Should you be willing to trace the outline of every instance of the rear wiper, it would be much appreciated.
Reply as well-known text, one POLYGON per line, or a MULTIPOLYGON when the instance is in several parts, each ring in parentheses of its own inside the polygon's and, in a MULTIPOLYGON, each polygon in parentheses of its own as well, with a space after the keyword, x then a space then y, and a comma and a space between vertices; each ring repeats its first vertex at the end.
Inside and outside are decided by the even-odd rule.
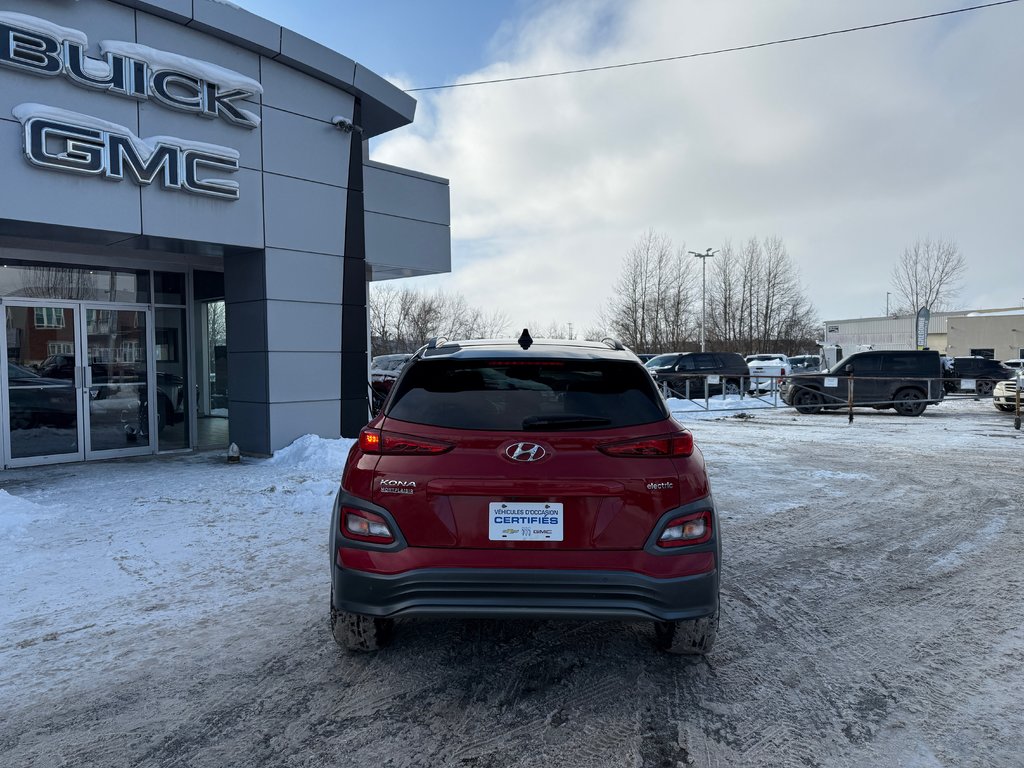
POLYGON ((576 427, 603 426, 608 424, 612 421, 607 418, 582 415, 564 414, 563 415, 531 416, 522 419, 522 429, 563 429, 576 427))

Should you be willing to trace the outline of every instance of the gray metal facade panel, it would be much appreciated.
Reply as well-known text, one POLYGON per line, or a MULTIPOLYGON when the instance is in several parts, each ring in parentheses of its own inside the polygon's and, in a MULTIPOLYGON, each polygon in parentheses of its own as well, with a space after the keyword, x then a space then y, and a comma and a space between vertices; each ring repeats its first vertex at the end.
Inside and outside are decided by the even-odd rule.
POLYGON ((27 14, 82 31, 88 36, 91 53, 97 55, 97 42, 106 39, 116 39, 130 42, 135 40, 135 14, 132 9, 100 0, 79 0, 75 3, 64 0, 5 0, 0 8, 4 11, 27 14))
POLYGON ((280 53, 278 60, 306 73, 326 78, 336 85, 354 85, 356 63, 342 54, 283 27, 281 36, 280 53))
POLYGON ((242 44, 265 55, 277 55, 281 47, 281 26, 240 8, 230 6, 214 0, 193 0, 193 21, 190 26, 225 38, 237 44, 242 44))
POLYGON ((266 247, 339 255, 343 255, 344 245, 346 189, 265 173, 264 178, 264 202, 266 241, 266 247))
MULTIPOLYGON (((123 126, 133 133, 138 134, 138 107, 135 101, 108 95, 96 91, 78 87, 62 78, 45 78, 0 67, 0 119, 13 121, 20 125, 11 112, 15 106, 27 103, 37 103, 99 118, 123 126)), ((21 147, 21 141, 16 145, 3 145, 7 147, 21 147)))
POLYGON ((266 352, 237 352, 230 348, 227 355, 228 365, 228 379, 230 383, 229 397, 231 402, 270 403, 268 392, 268 360, 266 352))
POLYGON ((352 95, 313 77, 298 71, 293 68, 264 57, 261 66, 264 89, 264 105, 329 122, 336 116, 343 116, 351 120, 355 100, 352 95))
POLYGON ((255 301, 262 301, 266 295, 266 287, 263 251, 254 251, 250 253, 227 254, 223 260, 224 267, 225 297, 228 304, 255 301))
MULTIPOLYGON (((270 455, 273 451, 270 426, 270 408, 268 404, 255 402, 251 403, 229 400, 230 426, 229 440, 243 446, 246 453, 261 455, 270 455)), ((229 367, 229 377, 232 375, 229 367)))
POLYGON ((225 40, 202 31, 140 12, 137 16, 138 42, 154 48, 205 61, 227 68, 259 81, 260 73, 260 57, 258 53, 232 44, 225 44, 225 40))
POLYGON ((341 368, 341 353, 287 352, 271 352, 268 356, 269 373, 268 378, 271 403, 340 400, 340 379, 338 374, 341 368))
POLYGON ((228 295, 226 306, 227 327, 231 351, 239 353, 259 353, 265 355, 267 350, 268 326, 266 303, 261 301, 235 302, 228 295))
POLYGON ((447 226, 381 214, 367 211, 365 215, 367 262, 374 268, 378 265, 390 269, 404 270, 403 276, 451 271, 451 246, 450 231, 447 226))
POLYGON ((402 173, 397 170, 367 164, 364 168, 365 209, 370 212, 381 213, 448 226, 450 222, 450 192, 448 184, 402 173))
POLYGON ((335 400, 288 403, 273 403, 268 407, 270 421, 269 428, 271 450, 278 450, 288 446, 296 439, 306 434, 315 434, 328 439, 336 439, 340 437, 340 402, 335 400))
POLYGON ((417 100, 382 77, 363 66, 356 64, 354 84, 357 89, 374 95, 375 99, 365 101, 363 105, 365 122, 370 126, 378 125, 382 130, 369 130, 367 138, 414 121, 417 100))
POLYGON ((342 296, 343 258, 331 255, 267 249, 265 258, 266 272, 266 298, 272 299, 340 304, 342 296))
MULTIPOLYGON (((138 106, 139 135, 144 138, 160 135, 168 135, 227 147, 240 153, 239 165, 260 172, 263 168, 261 128, 249 129, 229 124, 223 120, 206 120, 191 114, 175 111, 150 102, 142 102, 138 106)), ((260 114, 262 110, 260 105, 247 103, 245 109, 260 114)))
POLYGON ((152 2, 148 0, 113 0, 114 2, 124 6, 142 11, 158 16, 171 19, 180 23, 186 23, 192 20, 193 5, 192 0, 161 0, 157 2, 152 2))
MULTIPOLYGON (((271 352, 341 352, 342 309, 340 304, 329 304, 289 301, 266 301, 267 350, 271 352)), ((276 399, 272 390, 272 399, 276 399)))
POLYGON ((3 182, 0 186, 0 218, 132 234, 141 234, 140 188, 132 183, 114 183, 90 176, 77 176, 35 167, 20 157, 23 133, 21 124, 16 121, 0 120, 0 144, 8 159, 3 162, 3 182))
MULTIPOLYGON (((263 205, 260 172, 243 169, 223 176, 240 184, 240 199, 228 201, 179 192, 172 193, 155 185, 142 189, 142 206, 143 234, 156 237, 178 238, 243 247, 263 248, 263 205)), ((122 182, 120 186, 139 189, 129 182, 122 182)))
POLYGON ((331 124, 268 107, 264 110, 263 137, 263 153, 264 169, 269 172, 342 187, 347 185, 350 135, 343 132, 331 124))

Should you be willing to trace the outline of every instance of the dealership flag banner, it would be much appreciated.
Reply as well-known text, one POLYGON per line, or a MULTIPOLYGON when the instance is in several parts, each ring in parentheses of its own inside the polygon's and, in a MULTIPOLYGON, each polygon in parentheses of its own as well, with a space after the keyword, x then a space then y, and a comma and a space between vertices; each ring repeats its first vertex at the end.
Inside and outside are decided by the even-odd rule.
POLYGON ((930 315, 929 309, 925 307, 921 307, 917 314, 917 326, 916 341, 917 349, 921 350, 926 348, 930 315))

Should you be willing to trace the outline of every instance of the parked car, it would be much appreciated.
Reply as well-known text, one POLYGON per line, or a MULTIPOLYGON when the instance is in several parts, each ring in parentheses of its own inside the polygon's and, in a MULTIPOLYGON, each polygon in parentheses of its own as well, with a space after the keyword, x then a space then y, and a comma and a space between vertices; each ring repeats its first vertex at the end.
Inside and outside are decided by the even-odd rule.
POLYGON ((739 395, 741 387, 751 374, 744 358, 737 353, 721 352, 694 352, 690 353, 671 353, 659 355, 645 364, 658 384, 664 383, 679 397, 687 397, 687 385, 689 381, 689 398, 700 398, 704 396, 706 380, 708 395, 739 395), (713 383, 707 380, 707 376, 719 376, 718 381, 713 383))
POLYGON ((1016 373, 1013 369, 996 360, 982 357, 953 357, 952 362, 952 370, 947 372, 946 392, 966 391, 962 385, 963 380, 974 380, 973 392, 982 397, 987 397, 991 395, 997 382, 1013 378, 1016 373))
POLYGON ((1016 411, 1017 395, 1019 389, 1021 392, 1021 396, 1024 397, 1024 375, 1019 375, 1017 378, 1001 381, 995 384, 992 395, 994 407, 999 410, 1008 412, 1016 411))
POLYGON ((410 360, 383 410, 363 430, 347 458, 330 528, 331 596, 330 622, 335 641, 352 651, 373 651, 389 641, 394 618, 423 616, 526 617, 653 621, 657 644, 669 652, 703 654, 711 649, 718 626, 720 542, 719 524, 704 463, 690 432, 673 419, 653 382, 634 354, 620 344, 545 340, 531 343, 526 333, 519 343, 491 341, 431 342, 410 360))
POLYGON ((770 392, 777 389, 780 379, 792 372, 788 357, 783 354, 759 354, 749 355, 745 357, 750 376, 748 390, 752 392, 770 392))
POLYGON ((821 357, 818 355, 798 355, 789 357, 790 366, 793 372, 802 371, 816 371, 820 370, 821 362, 821 357))
POLYGON ((375 356, 371 359, 370 368, 370 382, 372 398, 371 407, 374 414, 378 412, 404 366, 412 356, 411 354, 391 354, 375 356))
POLYGON ((1024 370, 1024 359, 1018 359, 1012 359, 1003 361, 1003 365, 1016 371, 1024 370))
POLYGON ((944 395, 942 379, 942 363, 938 352, 929 350, 887 351, 874 351, 853 353, 825 372, 793 374, 782 383, 781 392, 784 402, 795 407, 798 412, 806 414, 818 413, 824 408, 847 408, 849 392, 848 383, 853 378, 853 404, 858 407, 872 407, 878 409, 894 408, 898 414, 906 416, 920 416, 928 405, 940 402, 944 395))
POLYGON ((7 361, 10 425, 10 429, 29 429, 43 426, 66 427, 74 426, 77 418, 77 391, 73 384, 63 379, 42 376, 29 368, 7 361))

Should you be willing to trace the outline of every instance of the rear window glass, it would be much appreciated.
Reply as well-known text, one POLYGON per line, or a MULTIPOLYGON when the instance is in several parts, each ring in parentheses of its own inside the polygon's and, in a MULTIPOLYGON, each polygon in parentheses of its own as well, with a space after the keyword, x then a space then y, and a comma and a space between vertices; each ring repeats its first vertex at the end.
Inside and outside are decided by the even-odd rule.
POLYGON ((491 361, 419 360, 406 371, 387 411, 388 416, 405 421, 449 428, 512 431, 599 429, 651 423, 668 417, 664 404, 648 373, 636 363, 611 361, 520 361, 491 361))

